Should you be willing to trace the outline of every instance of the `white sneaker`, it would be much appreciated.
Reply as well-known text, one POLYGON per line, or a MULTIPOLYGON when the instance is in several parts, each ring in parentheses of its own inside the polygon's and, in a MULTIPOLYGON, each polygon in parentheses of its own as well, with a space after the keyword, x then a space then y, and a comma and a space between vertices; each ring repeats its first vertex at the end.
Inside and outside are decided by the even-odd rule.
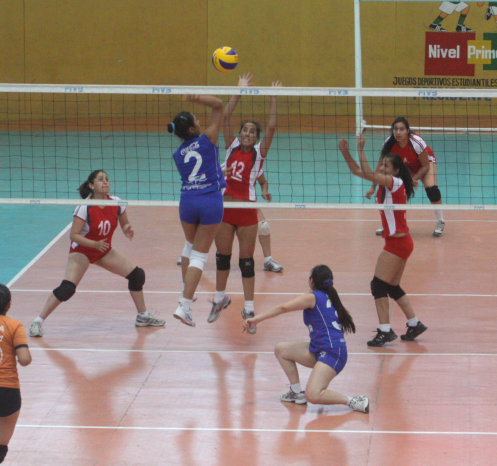
POLYGON ((358 396, 356 396, 352 397, 348 404, 349 407, 355 411, 357 411, 365 413, 369 413, 369 401, 367 397, 362 395, 358 396))
POLYGON ((287 402, 291 402, 297 404, 306 404, 307 402, 304 391, 299 392, 301 393, 296 393, 290 388, 288 392, 281 394, 280 399, 282 401, 287 402))
POLYGON ((271 259, 266 262, 264 262, 264 271, 269 271, 277 273, 281 272, 283 270, 283 266, 279 263, 273 259, 271 259))
POLYGON ((383 228, 382 226, 376 230, 375 233, 378 236, 382 236, 383 232, 383 228))
POLYGON ((212 323, 217 320, 220 316, 221 315, 221 311, 226 308, 231 304, 231 300, 226 294, 223 299, 218 303, 217 303, 213 301, 210 313, 207 319, 207 323, 212 323))
POLYGON ((43 335, 42 323, 41 323, 37 321, 33 321, 30 326, 29 331, 29 336, 34 337, 42 337, 43 335))
POLYGON ((438 237, 442 236, 443 234, 445 223, 444 221, 437 221, 435 228, 433 232, 433 236, 438 237))
POLYGON ((149 326, 158 327, 165 326, 166 323, 165 320, 155 318, 151 313, 148 317, 138 314, 135 321, 135 326, 140 327, 144 327, 149 326))
POLYGON ((191 309, 184 310, 182 306, 180 304, 173 315, 174 318, 178 319, 183 323, 189 326, 195 327, 196 325, 192 317, 191 309))

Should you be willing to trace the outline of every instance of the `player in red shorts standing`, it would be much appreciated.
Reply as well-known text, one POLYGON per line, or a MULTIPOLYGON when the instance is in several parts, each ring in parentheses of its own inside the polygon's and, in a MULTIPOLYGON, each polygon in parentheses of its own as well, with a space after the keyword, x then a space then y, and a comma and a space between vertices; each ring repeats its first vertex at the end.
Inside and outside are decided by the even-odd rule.
MULTIPOLYGON (((214 322, 220 314, 231 302, 225 291, 230 270, 230 263, 235 233, 239 243, 239 267, 241 271, 245 302, 242 312, 242 319, 254 317, 254 298, 255 274, 253 257, 258 231, 258 216, 257 209, 246 209, 228 208, 229 202, 256 202, 256 181, 263 173, 262 167, 266 156, 270 148, 276 128, 277 118, 277 105, 275 95, 270 98, 269 116, 264 138, 260 140, 261 127, 259 123, 252 121, 242 122, 238 138, 234 133, 232 115, 240 99, 240 95, 233 95, 225 109, 223 128, 226 147, 226 155, 225 164, 228 170, 227 185, 224 195, 225 209, 223 219, 215 239, 216 249, 216 293, 208 319, 209 323, 214 322)), ((252 86, 252 73, 247 73, 239 77, 238 86, 252 86)), ((271 84, 276 87, 282 86, 278 80, 271 84)), ((255 326, 248 332, 253 334, 257 331, 255 326)))
MULTIPOLYGON (((406 220, 406 210, 380 210, 381 215, 385 245, 377 261, 373 280, 371 282, 371 291, 374 298, 379 321, 379 326, 376 337, 367 342, 368 346, 378 347, 397 338, 389 323, 389 304, 388 297, 394 299, 408 319, 406 333, 401 336, 401 340, 412 341, 427 329, 416 316, 407 296, 400 286, 400 282, 408 259, 413 249, 413 243, 406 220)), ((357 144, 360 162, 360 167, 350 155, 348 140, 342 139, 339 144, 339 148, 352 173, 357 176, 368 180, 380 185, 377 195, 377 203, 392 204, 406 204, 408 198, 413 195, 413 183, 407 168, 398 154, 386 154, 382 157, 378 171, 373 171, 367 162, 364 150, 365 141, 361 136, 357 144)))
MULTIPOLYGON (((134 232, 128 218, 125 206, 113 206, 83 205, 76 208, 73 217, 73 222, 70 234, 71 244, 64 278, 59 286, 55 288, 47 300, 39 316, 32 323, 29 330, 30 337, 39 337, 43 336, 42 324, 58 305, 70 299, 76 293, 76 288, 91 264, 96 264, 111 272, 125 277, 128 281, 128 288, 138 313, 135 323, 136 326, 165 326, 165 321, 154 317, 147 311, 144 299, 143 288, 145 281, 145 272, 126 257, 113 248, 111 243, 114 232, 119 223, 125 236, 131 240, 134 236, 134 232)), ((109 195, 110 183, 107 173, 102 170, 94 170, 79 188, 80 196, 85 199, 119 200, 117 196, 109 195)))
MULTIPOLYGON (((386 140, 383 146, 379 163, 381 164, 381 158, 385 155, 391 153, 399 155, 410 172, 415 188, 420 180, 423 184, 428 198, 432 204, 442 204, 442 200, 441 193, 437 184, 437 171, 436 158, 432 150, 421 137, 411 131, 409 123, 407 119, 403 117, 397 117, 391 125, 391 134, 386 140)), ((442 236, 445 226, 445 222, 442 210, 435 210, 436 222, 435 228, 433 232, 433 236, 438 237, 442 236)), ((367 192, 366 197, 370 198, 376 187, 374 183, 371 189, 367 192)), ((381 227, 376 233, 381 236, 382 232, 381 227)))

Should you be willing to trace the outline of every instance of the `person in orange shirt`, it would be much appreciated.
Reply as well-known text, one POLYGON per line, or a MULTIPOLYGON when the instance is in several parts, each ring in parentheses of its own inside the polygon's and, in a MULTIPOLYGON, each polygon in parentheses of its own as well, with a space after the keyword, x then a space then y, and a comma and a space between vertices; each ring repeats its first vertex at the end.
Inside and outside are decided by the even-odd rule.
POLYGON ((17 369, 16 359, 22 366, 26 366, 30 364, 32 360, 30 352, 27 344, 27 339, 24 327, 19 321, 8 317, 6 315, 11 306, 11 294, 9 289, 4 285, 0 283, 0 463, 2 463, 8 451, 8 444, 13 434, 20 411, 21 404, 20 387, 17 369))

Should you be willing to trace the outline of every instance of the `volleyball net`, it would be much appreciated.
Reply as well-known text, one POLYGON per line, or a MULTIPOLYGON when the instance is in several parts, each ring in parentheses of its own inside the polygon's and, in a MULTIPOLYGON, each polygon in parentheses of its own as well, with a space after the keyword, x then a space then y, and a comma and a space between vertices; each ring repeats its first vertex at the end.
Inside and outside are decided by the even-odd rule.
MULTIPOLYGON (((446 209, 497 209, 497 164, 495 155, 497 151, 497 91, 485 89, 424 89, 219 87, 51 85, 2 84, 0 88, 0 204, 82 204, 77 188, 94 169, 103 169, 109 174, 112 192, 131 205, 177 205, 180 194, 180 178, 171 156, 181 140, 167 132, 166 127, 178 111, 191 110, 205 127, 211 109, 183 100, 187 94, 215 94, 227 103, 232 95, 242 95, 233 117, 235 130, 246 119, 258 121, 264 130, 268 115, 271 95, 277 95, 278 109, 277 131, 263 168, 273 197, 273 203, 260 202, 256 206, 322 208, 378 208, 364 196, 371 183, 351 175, 338 149, 340 139, 347 138, 355 155, 355 136, 365 130, 366 150, 371 167, 375 167, 392 121, 399 116, 407 117, 414 132, 419 132, 433 150, 437 159, 438 182, 446 209)), ((430 208, 429 200, 419 189, 408 208, 430 208)), ((219 136, 220 160, 224 161, 224 140, 222 132, 219 136)))

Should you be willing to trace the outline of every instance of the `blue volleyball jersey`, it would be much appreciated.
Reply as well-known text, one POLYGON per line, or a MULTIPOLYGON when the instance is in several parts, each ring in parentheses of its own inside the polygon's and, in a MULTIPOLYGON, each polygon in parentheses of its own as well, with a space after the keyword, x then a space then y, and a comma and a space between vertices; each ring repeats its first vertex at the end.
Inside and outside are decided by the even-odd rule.
POLYGON ((200 136, 184 141, 174 153, 173 157, 181 177, 182 182, 181 195, 193 195, 202 194, 214 191, 219 191, 226 187, 226 183, 219 161, 219 148, 211 142, 205 134, 201 134, 200 136))
POLYGON ((327 294, 322 291, 318 290, 313 292, 315 296, 316 302, 315 306, 310 309, 305 309, 303 315, 305 325, 308 327, 311 341, 309 347, 310 352, 315 353, 335 347, 339 345, 344 345, 345 341, 341 325, 338 320, 337 313, 327 294))

